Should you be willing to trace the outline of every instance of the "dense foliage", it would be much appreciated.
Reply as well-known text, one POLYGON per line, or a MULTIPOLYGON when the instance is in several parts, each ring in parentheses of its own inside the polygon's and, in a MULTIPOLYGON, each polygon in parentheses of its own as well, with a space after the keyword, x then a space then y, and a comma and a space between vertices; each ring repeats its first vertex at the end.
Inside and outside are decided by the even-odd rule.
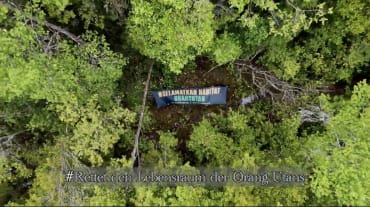
POLYGON ((0 205, 18 206, 59 205, 146 205, 207 206, 214 205, 251 206, 306 205, 365 206, 370 204, 370 86, 368 80, 370 76, 370 3, 366 0, 307 0, 301 1, 253 0, 93 0, 0 0, 0 205), (284 167, 296 167, 308 172, 309 178, 304 186, 274 187, 249 186, 243 187, 139 186, 129 187, 121 185, 116 186, 92 185, 70 186, 65 183, 65 173, 68 169, 94 167, 129 167, 139 166, 175 167, 193 170, 197 167, 275 168, 284 167), (227 106, 173 106, 158 110, 149 96, 139 141, 140 159, 134 160, 131 156, 145 82, 150 63, 154 64, 149 90, 166 87, 187 87, 217 85, 229 85, 229 95, 227 106), (239 99, 253 93, 260 93, 264 96, 249 105, 239 105, 239 99))

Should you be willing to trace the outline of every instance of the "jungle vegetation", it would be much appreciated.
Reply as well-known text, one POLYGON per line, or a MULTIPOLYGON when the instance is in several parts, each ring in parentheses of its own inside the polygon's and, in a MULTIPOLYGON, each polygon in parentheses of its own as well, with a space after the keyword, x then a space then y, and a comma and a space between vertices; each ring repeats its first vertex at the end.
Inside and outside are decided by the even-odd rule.
POLYGON ((208 206, 212 205, 247 206, 305 206, 309 205, 360 206, 370 205, 370 41, 370 1, 364 0, 104 0, 0 0, 0 205, 15 206, 115 205, 138 206, 208 206), (309 171, 309 179, 304 187, 219 187, 163 186, 137 187, 89 185, 78 188, 65 188, 63 169, 79 167, 127 167, 152 165, 170 167, 208 167, 227 166, 251 168, 260 166, 275 167, 293 166, 309 171), (172 105, 158 110, 150 94, 151 90, 168 88, 206 87, 215 85, 229 86, 227 106, 172 105), (252 102, 241 106, 240 99, 255 94, 264 94, 252 102))

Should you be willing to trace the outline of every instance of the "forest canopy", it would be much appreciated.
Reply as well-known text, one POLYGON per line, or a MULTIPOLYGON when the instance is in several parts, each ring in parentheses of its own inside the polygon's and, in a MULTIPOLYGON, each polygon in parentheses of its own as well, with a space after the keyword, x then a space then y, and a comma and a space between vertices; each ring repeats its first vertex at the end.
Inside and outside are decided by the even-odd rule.
POLYGON ((133 206, 208 206, 212 205, 253 206, 287 206, 298 205, 365 206, 370 204, 370 84, 370 1, 364 0, 164 0, 0 0, 0 205, 13 206, 84 206, 88 205, 133 206), (201 167, 222 167, 242 168, 273 168, 296 167, 308 173, 305 186, 296 187, 228 186, 219 187, 197 186, 118 186, 90 185, 70 186, 65 179, 65 172, 71 169, 99 167, 103 168, 170 167, 192 170, 201 167), (227 104, 214 106, 194 105, 172 105, 157 110, 151 90, 228 86, 227 104))

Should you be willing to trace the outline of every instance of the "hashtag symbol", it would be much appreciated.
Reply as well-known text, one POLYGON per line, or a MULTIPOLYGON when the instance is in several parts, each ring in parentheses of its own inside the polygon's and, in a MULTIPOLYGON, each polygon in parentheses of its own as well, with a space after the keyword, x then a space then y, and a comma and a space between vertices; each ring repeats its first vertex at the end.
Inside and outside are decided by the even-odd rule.
POLYGON ((66 175, 66 182, 71 182, 72 178, 74 174, 74 171, 71 170, 70 169, 66 175))

